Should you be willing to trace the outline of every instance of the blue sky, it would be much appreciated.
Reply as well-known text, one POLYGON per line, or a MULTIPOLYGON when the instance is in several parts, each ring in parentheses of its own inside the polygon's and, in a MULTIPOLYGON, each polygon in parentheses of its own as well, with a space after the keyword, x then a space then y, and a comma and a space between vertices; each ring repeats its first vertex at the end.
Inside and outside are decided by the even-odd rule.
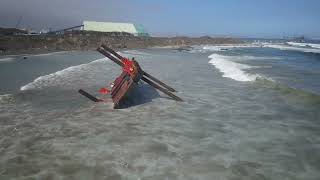
POLYGON ((249 37, 275 37, 305 35, 309 37, 320 37, 320 25, 319 21, 320 17, 320 0, 218 0, 178 0, 93 0, 89 1, 85 0, 49 0, 29 0, 22 5, 20 0, 2 0, 0 8, 0 26, 15 26, 18 18, 22 16, 21 26, 38 29, 50 27, 56 29, 79 24, 84 20, 109 21, 131 22, 144 25, 148 31, 155 35, 190 35, 194 36, 207 35, 219 35, 249 37))

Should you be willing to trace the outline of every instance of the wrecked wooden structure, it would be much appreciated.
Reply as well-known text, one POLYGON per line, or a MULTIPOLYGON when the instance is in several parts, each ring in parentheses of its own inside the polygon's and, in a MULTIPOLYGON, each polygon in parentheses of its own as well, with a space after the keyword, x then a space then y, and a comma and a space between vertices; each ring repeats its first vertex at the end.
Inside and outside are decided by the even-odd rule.
MULTIPOLYGON (((146 72, 140 67, 139 63, 132 58, 131 60, 127 58, 122 56, 110 48, 105 45, 103 45, 96 50, 117 64, 122 67, 122 71, 120 75, 115 79, 113 83, 111 83, 111 91, 107 88, 101 88, 100 93, 106 94, 110 94, 114 105, 114 109, 121 108, 127 99, 129 99, 134 88, 137 88, 138 82, 142 80, 163 93, 167 95, 173 99, 177 101, 183 101, 182 99, 174 94, 172 93, 177 92, 173 88, 146 72)), ((95 97, 80 88, 79 93, 85 96, 91 100, 95 102, 100 102, 105 101, 95 97)))

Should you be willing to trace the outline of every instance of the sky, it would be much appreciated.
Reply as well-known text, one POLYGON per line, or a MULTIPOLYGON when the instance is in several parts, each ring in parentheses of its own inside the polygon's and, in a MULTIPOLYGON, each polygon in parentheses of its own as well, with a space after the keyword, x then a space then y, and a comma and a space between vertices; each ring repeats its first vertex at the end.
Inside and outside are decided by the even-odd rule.
POLYGON ((147 31, 156 36, 201 36, 205 35, 218 36, 226 36, 247 37, 274 38, 286 36, 303 36, 320 38, 320 0, 0 0, 0 27, 15 27, 20 20, 19 28, 31 28, 36 30, 47 29, 57 30, 63 28, 82 24, 82 20, 121 22, 130 22, 143 25, 147 31))

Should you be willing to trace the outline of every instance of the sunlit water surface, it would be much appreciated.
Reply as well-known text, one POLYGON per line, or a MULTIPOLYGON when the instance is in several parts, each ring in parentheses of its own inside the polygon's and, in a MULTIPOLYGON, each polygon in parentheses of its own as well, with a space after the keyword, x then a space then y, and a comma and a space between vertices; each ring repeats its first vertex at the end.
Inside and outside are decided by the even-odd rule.
POLYGON ((95 52, 69 52, 32 56, 25 59, 19 56, 1 57, 0 68, 0 153, 0 179, 74 179, 79 180, 98 179, 161 179, 165 180, 176 179, 247 179, 260 180, 271 179, 280 180, 287 179, 316 180, 320 178, 320 99, 319 95, 320 55, 268 48, 249 47, 218 50, 198 46, 191 52, 180 52, 170 49, 131 50, 122 52, 125 56, 134 57, 146 71, 174 87, 184 102, 176 102, 145 84, 141 84, 130 108, 112 111, 110 102, 95 104, 77 93, 78 88, 82 88, 100 97, 98 89, 108 84, 120 73, 120 67, 95 52))

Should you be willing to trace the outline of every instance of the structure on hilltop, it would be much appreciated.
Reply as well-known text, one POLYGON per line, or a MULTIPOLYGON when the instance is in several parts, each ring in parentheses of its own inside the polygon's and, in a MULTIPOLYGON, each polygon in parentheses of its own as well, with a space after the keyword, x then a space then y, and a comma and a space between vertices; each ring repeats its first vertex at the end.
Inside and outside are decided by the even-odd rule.
POLYGON ((106 33, 112 36, 149 36, 145 29, 142 25, 140 25, 129 23, 125 23, 105 22, 87 21, 83 21, 83 24, 75 26, 70 26, 62 29, 51 31, 44 31, 38 32, 32 31, 28 31, 15 28, 1 28, 0 26, 0 36, 21 35, 30 35, 51 34, 56 34, 54 35, 69 33, 75 34, 73 33, 91 32, 106 33))
POLYGON ((135 36, 149 36, 149 34, 147 33, 142 25, 140 25, 129 23, 124 23, 106 22, 87 21, 84 21, 82 26, 82 30, 87 31, 106 32, 123 32, 132 34, 135 36))

